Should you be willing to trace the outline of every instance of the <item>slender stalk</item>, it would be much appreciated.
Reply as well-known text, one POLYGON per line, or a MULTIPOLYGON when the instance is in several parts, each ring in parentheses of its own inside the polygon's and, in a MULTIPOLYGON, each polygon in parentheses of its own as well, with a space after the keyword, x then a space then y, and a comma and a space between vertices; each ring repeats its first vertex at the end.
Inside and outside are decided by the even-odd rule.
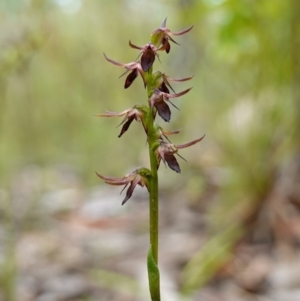
MULTIPOLYGON (((149 200, 150 222, 150 242, 152 249, 154 259, 156 264, 158 263, 158 222, 159 218, 158 211, 158 181, 157 164, 157 160, 152 147, 156 140, 156 132, 154 128, 154 119, 153 114, 151 109, 149 115, 147 119, 148 139, 149 151, 150 163, 152 176, 150 180, 149 187, 149 200)), ((147 76, 147 88, 148 98, 150 98, 153 89, 152 68, 149 69, 147 76)))
POLYGON ((149 284, 150 293, 152 301, 160 301, 160 275, 158 267, 158 247, 159 243, 158 236, 159 212, 158 189, 158 167, 161 160, 169 166, 173 171, 180 172, 180 168, 176 159, 175 154, 178 150, 192 145, 202 140, 203 137, 182 145, 174 145, 163 140, 162 136, 170 134, 178 133, 178 131, 172 132, 165 131, 155 124, 156 111, 165 121, 170 121, 171 112, 167 103, 170 98, 175 98, 185 94, 191 89, 188 89, 179 93, 169 94, 169 88, 173 90, 167 79, 178 82, 187 80, 192 78, 173 79, 158 71, 154 73, 152 66, 159 51, 165 51, 169 53, 171 47, 169 41, 176 43, 169 35, 181 35, 191 30, 193 26, 179 32, 173 33, 166 27, 167 18, 162 23, 161 27, 152 32, 151 37, 151 43, 148 43, 141 47, 135 45, 129 41, 129 47, 140 50, 140 61, 131 62, 126 64, 120 63, 109 58, 104 54, 105 59, 116 66, 125 67, 126 71, 123 75, 130 72, 126 78, 124 87, 128 88, 139 74, 140 74, 147 89, 148 102, 149 108, 137 105, 120 113, 108 112, 96 115, 101 117, 126 116, 121 123, 123 125, 119 137, 121 137, 128 129, 133 120, 142 121, 147 137, 151 170, 145 168, 141 168, 120 178, 108 177, 96 173, 99 178, 112 185, 125 185, 126 188, 130 184, 125 197, 122 203, 123 204, 130 198, 135 187, 138 185, 147 187, 149 191, 149 218, 150 246, 147 259, 149 284))
POLYGON ((156 265, 158 262, 158 222, 159 218, 158 211, 158 182, 157 165, 157 161, 153 151, 150 146, 156 141, 153 139, 153 135, 149 135, 149 152, 151 168, 152 176, 150 182, 150 187, 149 191, 150 191, 149 197, 150 223, 150 243, 152 247, 153 255, 156 265))
MULTIPOLYGON (((158 175, 157 168, 158 170, 157 160, 153 148, 153 146, 157 139, 156 132, 154 125, 154 120, 153 111, 149 105, 150 108, 147 120, 147 129, 149 152, 151 171, 151 177, 149 180, 149 216, 150 228, 149 226, 150 236, 151 256, 154 261, 155 268, 149 264, 149 256, 148 259, 148 274, 149 280, 150 290, 152 301, 160 301, 160 287, 159 280, 158 259, 158 235, 159 213, 158 190, 158 175)), ((153 80, 152 67, 147 73, 147 89, 148 99, 150 98, 153 92, 154 86, 153 80)))

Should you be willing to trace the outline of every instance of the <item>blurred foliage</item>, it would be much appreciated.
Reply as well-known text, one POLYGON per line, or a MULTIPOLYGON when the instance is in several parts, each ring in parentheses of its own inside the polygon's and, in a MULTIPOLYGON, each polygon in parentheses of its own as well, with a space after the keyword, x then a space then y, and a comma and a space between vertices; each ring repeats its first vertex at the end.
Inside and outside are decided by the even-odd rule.
POLYGON ((232 249, 236 240, 240 238, 242 234, 243 234, 239 225, 232 225, 221 232, 214 237, 200 250, 193 257, 188 263, 185 267, 183 271, 183 283, 182 292, 185 294, 189 294, 196 288, 204 285, 218 272, 220 268, 228 262, 233 257, 232 253, 232 249))
MULTIPOLYGON (((201 114, 202 121, 212 137, 209 159, 210 167, 215 166, 218 171, 218 180, 219 196, 216 203, 209 207, 210 214, 208 216, 212 238, 203 249, 196 253, 185 268, 182 281, 184 290, 189 291, 207 282, 212 274, 224 264, 224 258, 230 257, 230 248, 238 238, 235 232, 229 236, 228 231, 232 228, 241 230, 257 216, 261 208, 274 187, 276 178, 284 167, 299 150, 299 71, 299 55, 296 50, 299 46, 300 20, 300 1, 259 1, 221 1, 184 1, 187 15, 191 7, 194 13, 191 18, 202 12, 201 22, 203 26, 195 26, 202 29, 207 40, 203 41, 199 40, 202 57, 201 71, 202 87, 201 97, 204 101, 200 108, 207 114, 201 114), (226 237, 226 243, 217 243, 219 238, 226 237), (194 9, 197 4, 198 10, 194 9)), ((192 115, 189 120, 195 120, 192 115)))
MULTIPOLYGON (((299 47, 300 43, 300 2, 296 0, 260 0, 224 0, 130 1, 34 0, 30 1, 6 0, 0 4, 0 180, 2 189, 10 184, 12 177, 28 164, 36 164, 43 167, 56 164, 65 164, 72 167, 82 178, 86 185, 92 185, 98 181, 94 174, 95 170, 118 176, 135 166, 148 165, 142 130, 137 124, 130 127, 130 133, 122 136, 122 141, 117 139, 119 120, 98 119, 93 115, 108 110, 121 111, 143 101, 145 93, 139 78, 129 90, 123 90, 124 78, 118 79, 123 70, 111 66, 103 59, 103 52, 113 59, 124 63, 134 60, 138 53, 127 47, 128 39, 138 45, 148 42, 146 37, 168 16, 168 26, 176 31, 194 24, 193 32, 177 40, 186 47, 173 46, 169 56, 161 55, 161 69, 173 78, 184 77, 194 74, 193 89, 188 95, 176 102, 181 109, 180 115, 174 109, 172 128, 166 125, 167 129, 183 128, 182 133, 173 139, 174 143, 184 142, 206 134, 205 140, 201 146, 189 151, 188 158, 189 163, 183 166, 183 174, 191 174, 193 178, 181 176, 187 194, 195 203, 208 202, 208 220, 212 237, 234 221, 243 224, 248 217, 256 212, 274 184, 274 180, 280 169, 300 150, 300 87, 299 47), (211 172, 216 173, 217 198, 212 202, 202 197, 209 184, 206 175, 211 172)), ((200 272, 185 275, 190 290, 204 281, 200 272)), ((163 179, 168 175, 161 171, 164 184, 170 188, 174 182, 163 179)), ((202 255, 196 254, 192 261, 195 266, 198 257, 203 261, 202 255)), ((175 86, 176 91, 184 90, 184 84, 175 86)), ((178 180, 168 172, 170 179, 178 180)))
POLYGON ((128 277, 130 276, 119 274, 121 273, 115 273, 111 271, 109 271, 97 269, 98 270, 93 270, 89 271, 89 277, 91 277, 94 281, 96 283, 103 287, 116 290, 128 295, 137 296, 139 292, 140 288, 138 283, 135 279, 128 277))

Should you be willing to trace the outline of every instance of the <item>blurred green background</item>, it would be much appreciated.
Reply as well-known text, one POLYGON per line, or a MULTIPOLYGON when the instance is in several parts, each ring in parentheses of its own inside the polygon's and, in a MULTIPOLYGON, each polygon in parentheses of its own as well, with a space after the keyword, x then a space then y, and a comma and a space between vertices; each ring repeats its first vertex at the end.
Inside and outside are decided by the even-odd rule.
MULTIPOLYGON (((234 219, 237 224, 242 223, 255 213, 273 188, 280 173, 300 152, 300 64, 299 60, 300 38, 300 0, 151 0, 103 1, 89 0, 2 0, 0 7, 0 171, 1 223, 7 234, 15 227, 10 216, 23 204, 13 204, 14 187, 19 176, 27 166, 37 166, 46 173, 50 166, 65 165, 78 175, 83 186, 88 188, 99 183, 94 171, 107 175, 121 176, 137 166, 148 164, 144 133, 139 124, 133 123, 129 131, 120 139, 116 138, 120 129, 115 128, 121 120, 97 118, 93 115, 108 110, 119 112, 146 101, 142 82, 139 77, 129 89, 123 90, 124 78, 118 79, 123 70, 108 63, 103 56, 104 51, 111 59, 124 63, 133 61, 139 52, 128 47, 129 39, 138 46, 148 42, 152 31, 160 25, 164 18, 168 17, 168 29, 178 31, 194 24, 192 32, 174 39, 182 46, 173 45, 169 56, 162 52, 154 67, 176 79, 194 74, 192 81, 173 85, 177 92, 193 86, 187 95, 174 101, 181 111, 172 110, 171 124, 158 123, 168 130, 183 129, 181 133, 171 140, 175 143, 184 143, 206 134, 204 142, 180 153, 189 161, 181 163, 182 173, 179 187, 184 190, 186 204, 205 207, 209 228, 213 235, 234 219)), ((162 185, 166 191, 173 189, 178 177, 169 170, 161 169, 162 185)), ((34 213, 30 205, 24 216, 32 222, 34 213)), ((46 183, 41 182, 39 190, 47 189, 46 183)), ((187 286, 194 286, 193 279, 187 286)))
POLYGON ((213 161, 229 162, 232 168, 246 165, 260 172, 268 170, 268 165, 275 165, 277 160, 282 160, 292 151, 291 138, 295 137, 294 129, 298 119, 296 114, 298 106, 295 97, 297 70, 297 30, 298 22, 296 15, 298 1, 226 1, 216 0, 194 1, 113 1, 15 1, 2 1, 1 13, 1 183, 5 182, 25 164, 36 163, 42 165, 61 163, 69 164, 79 171, 88 183, 96 183, 93 171, 99 168, 108 173, 121 171, 131 165, 139 165, 141 158, 135 154, 143 148, 141 132, 133 125, 130 134, 124 136, 122 141, 116 140, 118 120, 100 120, 93 115, 106 109, 120 111, 137 103, 144 103, 145 94, 138 80, 129 90, 123 90, 123 79, 116 78, 123 72, 120 68, 113 67, 104 60, 103 52, 115 60, 126 63, 135 59, 137 52, 127 47, 128 39, 139 45, 147 42, 150 34, 168 16, 168 26, 175 31, 194 23, 194 29, 190 34, 179 38, 182 48, 174 45, 169 56, 161 55, 162 64, 157 63, 156 67, 173 77, 182 77, 194 74, 192 85, 193 89, 185 99, 176 101, 182 110, 176 113, 169 128, 184 127, 180 140, 206 133, 206 146, 213 161), (125 157, 116 164, 111 164, 121 155, 125 157))

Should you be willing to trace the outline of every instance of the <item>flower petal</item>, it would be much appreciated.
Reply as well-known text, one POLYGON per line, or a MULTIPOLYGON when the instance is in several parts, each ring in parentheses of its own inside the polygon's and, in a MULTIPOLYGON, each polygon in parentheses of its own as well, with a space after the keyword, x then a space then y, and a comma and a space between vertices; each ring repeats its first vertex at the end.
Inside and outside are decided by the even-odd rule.
POLYGON ((135 118, 134 117, 134 116, 129 118, 128 119, 124 124, 119 135, 118 136, 119 138, 127 131, 130 126, 130 125, 135 118))
POLYGON ((127 109, 119 113, 115 112, 107 111, 107 113, 101 114, 95 114, 95 116, 100 117, 119 117, 124 115, 131 111, 133 109, 127 109))
POLYGON ((181 130, 170 131, 164 130, 166 129, 162 129, 160 126, 160 130, 164 136, 167 135, 172 135, 177 134, 181 132, 181 130))
POLYGON ((140 47, 135 45, 131 43, 131 40, 129 40, 129 46, 132 48, 140 50, 143 50, 143 47, 140 47))
POLYGON ((133 69, 133 70, 127 77, 125 81, 125 83, 124 88, 127 89, 131 85, 138 75, 138 71, 137 69, 133 69))
POLYGON ((167 16, 162 23, 160 28, 162 28, 160 29, 166 28, 167 16))
POLYGON ((146 72, 150 69, 153 64, 153 63, 155 60, 155 52, 149 45, 143 53, 141 59, 141 66, 144 72, 146 72))
POLYGON ((178 110, 180 110, 178 107, 169 100, 168 100, 170 104, 178 110))
POLYGON ((170 34, 175 35, 182 35, 190 31, 194 26, 193 24, 192 26, 188 28, 178 32, 170 32, 170 34))
POLYGON ((165 39, 169 40, 178 45, 181 45, 173 39, 170 35, 166 35, 167 38, 165 39))
POLYGON ((193 75, 189 77, 184 78, 176 79, 171 78, 165 75, 163 75, 165 81, 165 78, 168 80, 175 82, 182 82, 187 81, 193 78, 194 75, 193 75))
POLYGON ((122 205, 124 205, 130 197, 131 197, 134 190, 136 186, 139 182, 139 180, 140 180, 138 176, 136 176, 131 182, 129 187, 126 192, 126 195, 123 201, 122 200, 122 205))
POLYGON ((169 44, 168 39, 164 38, 163 37, 161 44, 163 45, 164 49, 166 52, 167 53, 169 53, 171 48, 170 43, 169 44))
POLYGON ((202 137, 197 139, 185 144, 177 145, 173 145, 178 149, 182 149, 193 145, 201 141, 205 136, 204 134, 202 137))
POLYGON ((142 78, 144 83, 144 87, 146 88, 147 84, 145 75, 142 69, 140 69, 138 70, 142 78))
POLYGON ((104 54, 106 53, 103 53, 106 60, 113 64, 117 66, 124 67, 126 67, 126 64, 123 64, 113 60, 109 58, 104 54))
MULTIPOLYGON (((163 92, 169 94, 170 92, 166 84, 164 83, 166 82, 163 82, 160 87, 159 89, 163 92)), ((172 87, 170 88, 174 91, 172 88, 172 87)))
POLYGON ((169 122, 171 117, 171 111, 169 107, 165 102, 161 101, 154 104, 155 108, 156 108, 159 115, 164 121, 169 122))
POLYGON ((151 106, 154 106, 154 104, 159 102, 163 102, 163 97, 165 93, 158 89, 154 89, 154 90, 150 98, 150 102, 151 106))
POLYGON ((126 176, 124 177, 119 178, 113 177, 109 177, 103 176, 99 174, 96 171, 96 175, 103 180, 108 183, 109 181, 109 184, 116 185, 122 185, 126 184, 126 183, 128 180, 126 176))
POLYGON ((169 168, 173 170, 178 173, 182 172, 181 171, 178 163, 174 155, 172 154, 165 154, 164 157, 164 161, 168 164, 169 168))
POLYGON ((183 91, 175 94, 173 94, 165 93, 164 96, 168 98, 176 98, 181 96, 189 92, 192 88, 190 88, 183 91))

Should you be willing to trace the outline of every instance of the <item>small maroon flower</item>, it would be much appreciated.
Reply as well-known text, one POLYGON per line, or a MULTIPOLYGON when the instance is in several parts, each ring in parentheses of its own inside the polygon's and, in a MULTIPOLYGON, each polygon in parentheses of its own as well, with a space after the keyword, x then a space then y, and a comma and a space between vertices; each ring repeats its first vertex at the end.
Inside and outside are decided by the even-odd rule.
POLYGON ((167 137, 169 136, 180 133, 181 130, 169 131, 166 130, 161 127, 162 126, 157 125, 155 126, 157 134, 157 139, 163 140, 163 138, 164 138, 170 142, 169 138, 167 137))
POLYGON ((178 82, 182 82, 187 81, 193 78, 193 76, 187 77, 186 78, 174 79, 164 74, 159 71, 157 71, 156 74, 157 77, 159 82, 158 87, 159 90, 166 93, 170 93, 169 88, 175 93, 176 93, 170 84, 169 81, 178 82))
POLYGON ((130 47, 136 49, 141 50, 141 53, 138 55, 141 55, 141 66, 143 71, 146 72, 150 69, 153 64, 155 60, 155 56, 158 56, 157 51, 162 50, 163 50, 164 46, 163 46, 159 48, 155 47, 152 43, 149 43, 143 46, 137 46, 131 43, 131 41, 129 41, 129 43, 130 47))
POLYGON ((96 116, 101 117, 116 117, 125 116, 121 123, 119 124, 122 125, 123 123, 123 126, 120 133, 118 137, 121 137, 128 129, 133 120, 135 120, 142 123, 146 132, 146 125, 145 121, 146 115, 149 110, 150 109, 146 106, 142 105, 137 105, 132 108, 128 109, 127 109, 119 113, 107 111, 106 113, 102 114, 96 114, 96 116))
POLYGON ((155 107, 156 108, 159 115, 164 121, 169 122, 171 115, 171 111, 169 107, 165 101, 169 101, 177 110, 178 108, 168 99, 170 98, 174 98, 179 97, 187 93, 192 89, 190 88, 179 93, 171 94, 162 91, 158 89, 155 89, 151 97, 150 96, 150 101, 151 107, 155 107))
POLYGON ((190 27, 184 30, 177 32, 173 32, 166 28, 166 25, 167 17, 163 22, 160 28, 156 29, 152 34, 152 38, 151 40, 153 43, 154 44, 159 46, 162 45, 164 51, 165 49, 166 53, 169 53, 171 48, 169 41, 171 41, 176 44, 179 45, 171 36, 172 35, 179 36, 177 35, 182 35, 190 31, 193 27, 193 25, 190 27))
POLYGON ((138 75, 139 74, 140 74, 143 80, 144 86, 146 86, 146 78, 143 70, 141 66, 140 62, 132 62, 125 64, 120 63, 113 60, 107 57, 104 52, 104 56, 106 60, 113 64, 117 66, 123 67, 127 69, 127 71, 120 76, 120 77, 131 71, 127 77, 126 78, 124 87, 125 89, 129 87, 131 85, 138 75))
POLYGON ((114 177, 109 177, 103 176, 99 174, 96 172, 97 176, 103 180, 108 184, 113 185, 125 185, 121 192, 129 185, 130 185, 128 189, 127 190, 126 195, 123 201, 122 200, 122 204, 123 206, 130 197, 131 197, 134 190, 137 185, 141 186, 142 187, 146 186, 148 190, 148 180, 151 175, 151 171, 148 169, 144 168, 140 168, 128 174, 123 177, 118 178, 114 177))
POLYGON ((181 171, 178 163, 175 157, 175 153, 176 154, 184 160, 186 161, 185 159, 178 154, 178 149, 182 149, 193 145, 201 141, 205 136, 205 135, 200 138, 192 141, 188 143, 179 145, 168 143, 162 140, 159 141, 159 144, 155 150, 157 158, 159 164, 161 160, 166 164, 173 170, 177 172, 178 174, 181 171))

